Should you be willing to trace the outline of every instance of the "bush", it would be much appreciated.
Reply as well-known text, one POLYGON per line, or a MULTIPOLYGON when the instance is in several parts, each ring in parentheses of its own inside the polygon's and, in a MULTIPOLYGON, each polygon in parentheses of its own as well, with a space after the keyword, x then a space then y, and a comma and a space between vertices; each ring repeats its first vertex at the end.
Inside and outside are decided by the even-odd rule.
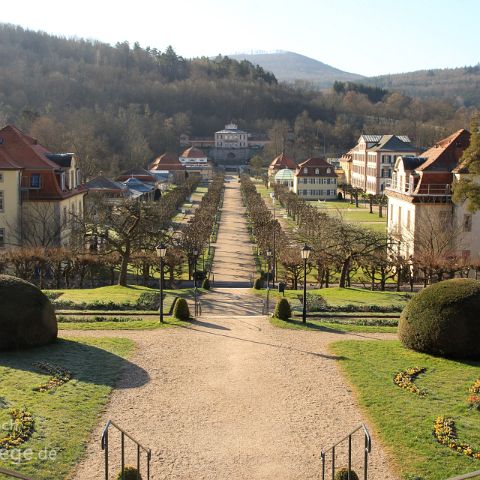
POLYGON ((142 310, 158 310, 160 306, 160 294, 156 292, 151 292, 147 291, 141 293, 135 304, 135 309, 142 310))
POLYGON ((0 274, 0 350, 32 347, 46 344, 56 340, 58 333, 57 321, 53 307, 49 299, 35 285, 15 277, 0 274))
POLYGON ((261 279, 260 277, 256 279, 254 283, 254 289, 259 290, 261 290, 263 286, 263 284, 262 277, 261 279))
POLYGON ((334 480, 359 480, 359 478, 355 471, 351 470, 350 471, 350 478, 348 475, 348 468, 341 468, 341 469, 337 471, 334 477, 334 480))
POLYGON ((327 302, 324 298, 324 297, 318 294, 313 294, 307 293, 306 298, 307 304, 307 308, 309 312, 325 311, 328 307, 327 302))
POLYGON ((142 478, 140 474, 136 468, 132 466, 126 466, 124 469, 124 474, 122 477, 122 472, 120 471, 117 476, 117 480, 142 480, 142 478))
POLYGON ((274 315, 275 317, 285 321, 289 320, 289 319, 292 315, 291 307, 290 304, 286 298, 281 298, 277 303, 275 308, 274 315))
POLYGON ((480 358, 480 281, 465 279, 452 279, 429 286, 412 298, 402 313, 399 324, 399 338, 405 346, 417 351, 442 356, 456 358, 480 358))
POLYGON ((205 278, 202 284, 202 288, 206 290, 210 290, 211 287, 210 282, 208 278, 205 278))
POLYGON ((176 318, 180 320, 186 321, 190 319, 190 313, 187 301, 186 300, 182 298, 178 298, 175 304, 173 311, 173 316, 176 318))

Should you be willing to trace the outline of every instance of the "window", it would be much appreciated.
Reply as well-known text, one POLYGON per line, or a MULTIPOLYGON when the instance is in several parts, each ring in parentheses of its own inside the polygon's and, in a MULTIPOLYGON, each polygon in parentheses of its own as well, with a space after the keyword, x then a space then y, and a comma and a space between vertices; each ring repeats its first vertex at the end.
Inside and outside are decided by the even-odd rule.
POLYGON ((5 230, 4 228, 0 228, 0 248, 4 248, 5 246, 5 230))
POLYGON ((317 176, 320 172, 318 168, 315 169, 315 173, 317 176))
POLYGON ((466 232, 471 232, 472 226, 472 215, 470 214, 466 214, 464 215, 463 226, 463 231, 466 232))
POLYGON ((30 187, 36 189, 40 189, 41 187, 41 175, 39 174, 32 174, 30 178, 30 187))
POLYGON ((326 173, 329 174, 331 173, 331 169, 329 168, 327 168, 326 173))
POLYGON ((4 192, 2 191, 0 191, 0 212, 3 212, 4 210, 4 192))
POLYGON ((407 218, 406 225, 407 229, 410 229, 411 214, 410 210, 407 210, 407 218))
POLYGON ((3 181, 3 173, 0 173, 0 183, 4 182, 3 181))
POLYGON ((310 178, 310 184, 315 184, 315 178, 310 178))
POLYGON ((307 174, 308 172, 308 168, 305 167, 304 169, 304 173, 307 174))

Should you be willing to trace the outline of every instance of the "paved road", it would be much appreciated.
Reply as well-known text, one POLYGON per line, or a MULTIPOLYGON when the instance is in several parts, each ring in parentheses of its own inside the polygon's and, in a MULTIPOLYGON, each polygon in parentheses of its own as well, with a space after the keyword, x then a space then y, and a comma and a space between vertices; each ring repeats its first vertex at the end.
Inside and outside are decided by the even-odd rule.
POLYGON ((245 209, 242 204, 240 189, 240 185, 236 176, 227 176, 228 182, 226 182, 224 200, 212 271, 217 286, 231 287, 240 286, 250 286, 252 276, 255 271, 255 265, 252 253, 252 248, 246 227, 246 221, 244 215, 245 209))

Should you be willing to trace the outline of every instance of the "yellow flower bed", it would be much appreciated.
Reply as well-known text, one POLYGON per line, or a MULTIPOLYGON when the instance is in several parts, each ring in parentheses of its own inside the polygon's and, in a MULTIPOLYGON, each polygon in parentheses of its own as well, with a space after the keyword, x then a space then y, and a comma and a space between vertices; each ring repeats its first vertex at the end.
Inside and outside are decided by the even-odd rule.
POLYGON ((12 419, 12 425, 9 433, 4 438, 0 438, 0 450, 4 449, 6 450, 17 447, 25 442, 30 438, 34 431, 34 422, 32 414, 24 409, 12 409, 10 412, 12 419))
POLYGON ((418 388, 414 383, 414 381, 418 376, 426 371, 426 368, 415 367, 411 367, 398 373, 394 375, 393 382, 401 388, 405 389, 410 392, 421 396, 426 395, 426 390, 418 388))
POLYGON ((476 451, 469 445, 458 440, 456 431, 455 422, 450 417, 439 416, 434 423, 434 429, 433 433, 438 442, 461 454, 480 460, 480 452, 476 451))
POLYGON ((51 364, 47 362, 36 362, 32 365, 52 375, 52 377, 45 383, 33 389, 34 391, 45 392, 56 389, 58 387, 68 382, 72 378, 72 374, 67 370, 59 365, 51 364))
POLYGON ((468 398, 468 402, 472 408, 474 408, 478 410, 480 410, 480 379, 477 379, 469 391, 470 392, 470 396, 468 398))

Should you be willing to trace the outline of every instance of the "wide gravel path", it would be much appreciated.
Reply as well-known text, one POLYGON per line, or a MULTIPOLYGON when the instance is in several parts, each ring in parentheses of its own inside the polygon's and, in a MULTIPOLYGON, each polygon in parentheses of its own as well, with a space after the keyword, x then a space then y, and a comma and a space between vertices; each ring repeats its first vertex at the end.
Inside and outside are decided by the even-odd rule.
MULTIPOLYGON (((286 330, 273 327, 265 317, 229 317, 211 316, 184 328, 139 332, 62 332, 62 336, 119 336, 132 338, 139 347, 131 361, 148 373, 149 380, 141 386, 135 381, 134 367, 127 366, 118 389, 113 392, 109 406, 102 419, 102 425, 112 418, 144 444, 152 448, 152 479, 216 479, 318 479, 320 474, 320 451, 365 420, 355 403, 351 390, 340 373, 337 358, 329 353, 328 344, 342 339, 387 338, 381 335, 351 334, 286 330)), ((75 478, 81 480, 102 478, 103 460, 99 446, 101 426, 93 434, 86 458, 79 466, 75 478)), ((370 480, 394 479, 381 448, 374 440, 370 480)), ((135 463, 131 451, 127 463, 135 463)), ((353 465, 359 474, 362 470, 358 463, 353 465)), ((345 457, 336 461, 346 465, 345 457)), ((119 440, 112 437, 111 444, 119 440)))

